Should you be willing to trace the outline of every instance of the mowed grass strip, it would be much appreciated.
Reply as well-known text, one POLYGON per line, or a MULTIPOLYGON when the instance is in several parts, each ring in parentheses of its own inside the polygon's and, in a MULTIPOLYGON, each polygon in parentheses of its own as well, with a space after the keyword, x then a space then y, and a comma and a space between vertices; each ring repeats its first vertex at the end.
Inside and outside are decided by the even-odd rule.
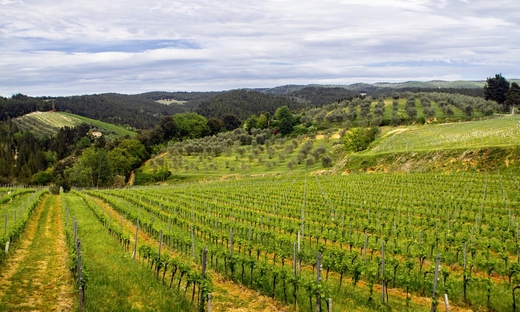
POLYGON ((66 249, 59 198, 55 196, 49 196, 44 199, 36 209, 34 216, 28 225, 26 233, 22 238, 19 249, 15 252, 1 272, 0 295, 0 311, 69 311, 74 309, 75 291, 73 280, 68 267, 67 249, 66 249))
POLYGON ((133 260, 130 253, 125 252, 115 239, 110 236, 108 232, 96 218, 80 197, 72 194, 65 194, 64 198, 73 215, 77 218, 79 230, 78 235, 82 243, 82 250, 84 262, 88 269, 87 275, 88 279, 85 294, 85 311, 189 311, 193 309, 190 304, 180 297, 154 277, 153 272, 146 267, 133 260))

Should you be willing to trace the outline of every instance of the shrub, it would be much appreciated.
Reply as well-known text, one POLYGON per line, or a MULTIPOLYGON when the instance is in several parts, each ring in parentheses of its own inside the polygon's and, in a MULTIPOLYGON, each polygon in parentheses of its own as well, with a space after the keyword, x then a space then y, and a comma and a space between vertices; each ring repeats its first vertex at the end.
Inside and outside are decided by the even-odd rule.
POLYGON ((344 144, 347 151, 351 151, 358 152, 367 149, 370 143, 374 141, 377 135, 380 131, 378 127, 371 127, 367 128, 354 128, 345 134, 344 139, 344 144))

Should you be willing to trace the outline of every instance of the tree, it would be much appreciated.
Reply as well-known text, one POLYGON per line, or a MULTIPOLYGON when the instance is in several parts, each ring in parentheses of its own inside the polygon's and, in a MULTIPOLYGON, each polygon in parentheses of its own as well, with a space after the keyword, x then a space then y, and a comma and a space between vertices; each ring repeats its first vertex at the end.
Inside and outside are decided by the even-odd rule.
POLYGON ((502 105, 506 100, 506 94, 509 89, 509 82, 500 74, 496 74, 494 78, 488 77, 485 84, 484 89, 485 100, 493 100, 502 105))
POLYGON ((280 120, 284 119, 293 118, 293 116, 290 110, 287 106, 282 106, 277 109, 274 116, 276 120, 280 120))
POLYGON ((115 148, 110 151, 107 156, 109 162, 114 174, 117 174, 128 178, 132 170, 139 167, 142 163, 148 156, 144 145, 137 140, 125 139, 115 148))
POLYGON ((168 141, 175 137, 177 135, 178 131, 177 127, 172 117, 167 116, 162 118, 159 124, 159 126, 162 130, 163 136, 162 141, 168 141))
POLYGON ((407 115, 411 118, 409 119, 415 119, 417 116, 417 109, 416 111, 415 107, 409 106, 406 110, 407 115))
POLYGON ((211 132, 206 119, 202 116, 195 113, 183 113, 181 114, 177 114, 173 116, 173 121, 177 127, 178 133, 178 137, 183 140, 190 139, 201 138, 210 134, 211 132))
POLYGON ((257 120, 256 128, 260 129, 264 129, 268 128, 270 119, 271 118, 270 113, 264 113, 260 114, 257 120))
POLYGON ((325 156, 321 158, 322 166, 325 167, 331 167, 332 165, 333 160, 332 157, 331 157, 327 155, 328 156, 325 156))
POLYGON ((512 108, 512 112, 514 115, 514 109, 515 105, 520 105, 520 86, 515 82, 513 82, 510 88, 506 94, 506 99, 505 103, 507 107, 511 107, 512 108))
POLYGON ((104 149, 91 147, 85 150, 72 169, 66 170, 69 175, 70 182, 76 185, 81 186, 93 187, 108 186, 112 179, 112 168, 109 161, 107 153, 104 149))
POLYGON ((359 152, 367 149, 370 143, 375 140, 378 133, 379 135, 380 129, 377 127, 371 127, 369 128, 354 128, 346 133, 343 140, 347 151, 359 152))
POLYGON ((278 126, 282 135, 286 135, 292 132, 293 130, 294 124, 294 120, 293 115, 287 106, 282 106, 277 109, 274 116, 278 123, 278 126))
POLYGON ((241 126, 241 120, 234 115, 227 115, 223 117, 223 119, 224 127, 229 131, 236 129, 241 126))
POLYGON ((211 135, 215 135, 217 134, 224 129, 225 129, 224 124, 224 123, 221 119, 212 117, 214 118, 209 118, 207 121, 208 127, 210 128, 211 134, 211 135))
POLYGON ((248 118, 245 123, 246 130, 250 133, 253 128, 256 128, 257 123, 258 119, 256 115, 253 114, 253 115, 248 118))

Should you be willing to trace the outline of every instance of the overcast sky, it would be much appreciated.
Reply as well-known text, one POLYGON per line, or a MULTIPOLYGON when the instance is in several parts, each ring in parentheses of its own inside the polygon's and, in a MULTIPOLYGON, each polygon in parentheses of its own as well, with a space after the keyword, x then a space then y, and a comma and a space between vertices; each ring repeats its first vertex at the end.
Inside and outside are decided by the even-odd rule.
POLYGON ((312 0, 222 1, 194 0, 180 2, 167 0, 0 0, 0 95, 7 96, 17 93, 32 95, 67 95, 111 92, 134 93, 149 91, 201 91, 256 87, 271 87, 288 84, 349 84, 359 82, 399 82, 411 80, 483 80, 500 72, 507 78, 520 78, 520 2, 516 0, 312 0))

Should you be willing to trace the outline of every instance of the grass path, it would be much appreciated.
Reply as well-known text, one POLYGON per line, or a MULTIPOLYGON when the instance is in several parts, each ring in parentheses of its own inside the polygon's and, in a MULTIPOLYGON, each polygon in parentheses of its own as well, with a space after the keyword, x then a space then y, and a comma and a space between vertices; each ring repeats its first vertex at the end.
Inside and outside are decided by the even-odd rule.
POLYGON ((132 259, 130 253, 124 251, 122 247, 107 231, 80 197, 74 194, 64 194, 64 200, 70 208, 71 214, 78 220, 78 235, 81 240, 83 259, 88 271, 88 279, 85 294, 85 302, 84 311, 154 311, 185 312, 193 310, 189 304, 155 278, 149 268, 140 264, 132 259))
POLYGON ((19 243, 19 247, 9 259, 4 267, 0 269, 0 311, 68 311, 73 310, 75 299, 75 290, 73 281, 67 265, 67 253, 60 206, 60 199, 56 196, 48 196, 37 207, 19 243))
MULTIPOLYGON (((225 311, 259 311, 263 312, 274 311, 291 311, 291 307, 286 306, 279 302, 256 291, 228 280, 218 273, 210 269, 213 280, 213 303, 212 310, 216 312, 225 311)), ((99 199, 94 197, 90 197, 97 205, 102 206, 104 210, 112 216, 113 220, 120 220, 121 215, 110 206, 99 199)), ((141 230, 138 234, 138 242, 146 242, 151 245, 156 245, 159 243, 141 230)), ((123 217, 123 226, 126 232, 135 233, 135 225, 123 217)), ((163 244, 163 252, 168 251, 172 256, 183 257, 183 255, 176 252, 163 244)), ((130 246, 134 245, 134 234, 130 236, 131 242, 130 246)))

